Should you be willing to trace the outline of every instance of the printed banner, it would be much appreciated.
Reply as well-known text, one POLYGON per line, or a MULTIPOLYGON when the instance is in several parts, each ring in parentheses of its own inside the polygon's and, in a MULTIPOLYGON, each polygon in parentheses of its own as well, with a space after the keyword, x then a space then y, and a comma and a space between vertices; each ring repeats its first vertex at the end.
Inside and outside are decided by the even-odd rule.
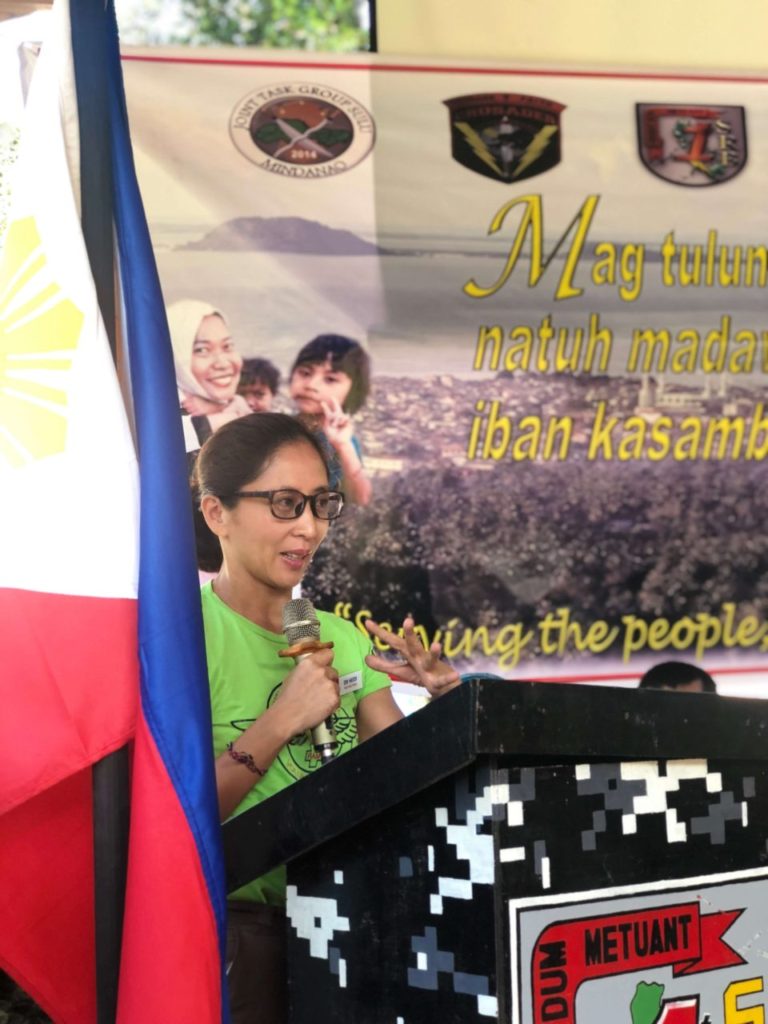
POLYGON ((635 676, 651 662, 681 657, 724 670, 761 669, 768 643, 765 609, 765 467, 768 450, 766 287, 768 275, 763 173, 768 145, 767 83, 411 65, 359 57, 332 61, 206 49, 204 55, 132 51, 123 59, 138 168, 171 321, 189 448, 219 423, 252 407, 302 413, 321 429, 349 502, 306 579, 307 596, 359 625, 367 615, 396 626, 412 611, 426 641, 439 640, 460 669, 530 677, 635 676), (203 313, 184 300, 201 300, 226 317, 235 353, 212 373, 191 356, 203 313))
POLYGON ((765 1004, 761 947, 753 943, 766 902, 766 880, 763 874, 750 877, 726 876, 694 886, 667 882, 643 887, 644 892, 593 893, 583 896, 530 900, 510 904, 513 989, 517 1002, 511 1018, 518 1024, 575 1024, 599 1020, 625 1020, 634 1024, 726 1024, 764 1020, 765 1004))

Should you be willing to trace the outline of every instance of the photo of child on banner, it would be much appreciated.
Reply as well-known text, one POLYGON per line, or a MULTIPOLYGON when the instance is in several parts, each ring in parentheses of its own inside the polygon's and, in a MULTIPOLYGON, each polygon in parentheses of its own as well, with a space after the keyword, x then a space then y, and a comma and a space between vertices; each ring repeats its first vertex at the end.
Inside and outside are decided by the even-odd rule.
POLYGON ((290 376, 290 396, 298 411, 298 417, 317 437, 326 453, 329 465, 331 486, 343 486, 348 501, 364 506, 370 502, 372 488, 364 469, 361 446, 353 432, 352 415, 360 410, 368 396, 370 384, 370 358, 359 343, 344 336, 328 334, 318 336, 304 346, 296 357, 290 376))
POLYGON ((251 412, 266 412, 271 410, 273 402, 278 392, 280 381, 280 373, 276 366, 267 359, 259 358, 247 358, 243 362, 238 389, 238 394, 244 398, 251 412))

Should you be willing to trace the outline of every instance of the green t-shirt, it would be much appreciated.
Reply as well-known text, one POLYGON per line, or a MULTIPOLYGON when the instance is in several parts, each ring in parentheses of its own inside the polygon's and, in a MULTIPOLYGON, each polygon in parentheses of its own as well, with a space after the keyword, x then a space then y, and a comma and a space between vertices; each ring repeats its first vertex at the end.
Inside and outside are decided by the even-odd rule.
MULTIPOLYGON (((215 594, 209 582, 201 590, 212 713, 214 753, 218 758, 230 741, 235 741, 278 697, 283 678, 295 667, 292 659, 280 658, 278 652, 288 646, 285 636, 269 632, 234 611, 215 594)), ((356 709, 359 700, 391 684, 388 676, 367 667, 364 660, 371 648, 365 636, 349 622, 329 613, 318 612, 321 628, 321 640, 334 642, 333 665, 340 677, 341 706, 333 716, 339 755, 357 745, 356 709)), ((234 813, 238 814, 277 793, 315 770, 320 765, 308 732, 292 739, 278 754, 266 773, 240 803, 234 813)), ((285 869, 281 866, 231 894, 232 899, 248 899, 280 905, 285 901, 285 869)))

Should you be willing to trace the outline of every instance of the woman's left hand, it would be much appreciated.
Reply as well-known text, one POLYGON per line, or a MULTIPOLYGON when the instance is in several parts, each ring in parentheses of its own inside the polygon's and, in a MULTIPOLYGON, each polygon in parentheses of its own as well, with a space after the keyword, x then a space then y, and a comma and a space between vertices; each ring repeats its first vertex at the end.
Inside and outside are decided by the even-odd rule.
POLYGON ((368 655, 365 660, 370 668, 390 674, 403 681, 425 687, 433 697, 440 696, 460 683, 460 676, 448 663, 441 659, 441 645, 435 641, 426 650, 414 629, 415 624, 412 616, 407 616, 403 623, 403 633, 402 637, 385 629, 370 619, 365 621, 366 628, 371 635, 379 639, 400 655, 400 660, 395 660, 376 654, 368 655))

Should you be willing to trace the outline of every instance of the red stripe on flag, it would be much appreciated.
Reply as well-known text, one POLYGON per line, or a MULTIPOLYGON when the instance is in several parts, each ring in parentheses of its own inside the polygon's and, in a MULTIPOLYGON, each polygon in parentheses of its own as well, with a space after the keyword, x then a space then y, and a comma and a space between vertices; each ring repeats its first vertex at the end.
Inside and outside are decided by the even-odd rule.
POLYGON ((174 788, 142 716, 137 723, 133 768, 131 828, 125 920, 119 996, 118 1024, 158 1024, 221 1020, 221 971, 216 922, 193 835, 174 788))
POLYGON ((0 718, 0 814, 8 810, 124 745, 131 738, 135 722, 138 689, 137 602, 131 599, 70 596, 0 588, 0 620, 3 624, 3 706, 0 718))
POLYGON ((0 918, 3 927, 0 942, 0 965, 60 1024, 92 1024, 96 1021, 92 814, 91 809, 91 771, 85 769, 0 817, 0 918))

